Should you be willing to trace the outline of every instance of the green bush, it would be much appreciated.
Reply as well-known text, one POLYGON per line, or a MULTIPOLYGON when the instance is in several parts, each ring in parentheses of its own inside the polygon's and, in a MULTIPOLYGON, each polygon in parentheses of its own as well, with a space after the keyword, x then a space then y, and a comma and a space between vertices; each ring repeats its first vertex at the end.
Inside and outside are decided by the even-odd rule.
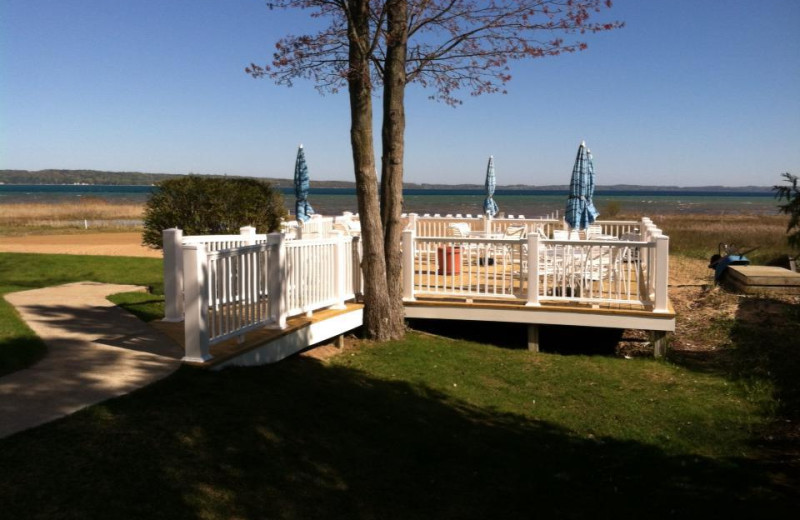
POLYGON ((785 200, 787 204, 779 205, 779 212, 790 216, 786 232, 788 236, 787 240, 790 246, 800 251, 800 187, 798 187, 798 177, 787 172, 782 175, 789 186, 774 186, 773 188, 776 192, 776 197, 780 200, 785 200))
POLYGON ((159 184, 159 189, 153 193, 146 204, 144 222, 143 243, 154 248, 162 249, 162 230, 176 227, 182 229, 185 235, 238 234, 240 226, 253 225, 259 233, 268 233, 277 230, 285 213, 282 194, 272 188, 268 182, 255 179, 206 177, 191 175, 175 179, 167 180, 159 184))

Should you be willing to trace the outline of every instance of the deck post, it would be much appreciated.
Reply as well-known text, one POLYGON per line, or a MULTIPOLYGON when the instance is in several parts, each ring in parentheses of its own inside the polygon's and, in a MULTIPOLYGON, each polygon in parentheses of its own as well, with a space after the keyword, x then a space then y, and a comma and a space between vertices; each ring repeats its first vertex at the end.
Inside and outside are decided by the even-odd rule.
POLYGON ((268 312, 271 323, 270 328, 276 328, 283 329, 287 327, 287 320, 286 312, 287 304, 287 297, 285 292, 287 279, 286 264, 286 254, 284 240, 284 235, 280 233, 271 233, 267 235, 267 244, 269 245, 268 260, 268 312))
POLYGON ((172 322, 178 322, 183 321, 184 317, 183 272, 183 255, 182 244, 183 232, 179 227, 162 230, 163 256, 163 272, 165 303, 165 316, 163 321, 172 322))
POLYGON ((256 241, 256 228, 252 226, 244 226, 240 228, 240 235, 242 236, 242 240, 248 245, 255 245, 256 241))
POLYGON ((538 233, 530 233, 527 238, 527 246, 528 250, 527 255, 527 266, 528 272, 527 289, 528 293, 526 306, 540 306, 539 297, 539 242, 540 238, 538 233))
POLYGON ((402 255, 403 297, 403 301, 415 301, 414 290, 414 269, 415 247, 415 230, 412 228, 403 231, 402 240, 402 255))
POLYGON ((184 330, 185 334, 185 354, 182 361, 202 363, 211 359, 209 348, 208 312, 209 305, 208 286, 208 266, 205 245, 201 244, 183 245, 185 310, 184 330))
MULTIPOLYGON (((240 227, 240 234, 244 243, 248 246, 256 245, 256 228, 250 225, 246 226, 240 227)), ((252 294, 257 294, 258 283, 254 278, 251 285, 250 290, 252 290, 252 294)), ((244 336, 239 336, 240 341, 244 341, 244 336)))
POLYGON ((659 235, 655 237, 656 243, 655 266, 656 270, 655 275, 655 303, 654 312, 659 313, 664 313, 668 312, 668 284, 669 242, 669 236, 659 235))
POLYGON ((352 250, 351 252, 353 260, 352 264, 354 270, 352 279, 353 281, 353 293, 359 300, 363 295, 363 272, 361 268, 361 256, 360 252, 361 242, 360 236, 357 235, 352 237, 352 250))
POLYGON ((528 350, 532 352, 539 352, 540 346, 540 326, 536 324, 528 325, 528 350))
POLYGON ((666 342, 667 334, 665 331, 649 331, 650 341, 654 348, 654 358, 663 358, 666 353, 667 340, 666 342))
POLYGON ((409 229, 413 230, 417 233, 417 224, 418 214, 416 213, 409 213, 408 216, 408 223, 405 229, 409 229))
POLYGON ((336 239, 334 251, 334 284, 337 302, 330 307, 334 309, 346 309, 345 298, 346 291, 345 282, 347 277, 345 271, 347 266, 346 259, 347 249, 344 234, 340 231, 333 231, 334 235, 336 239))

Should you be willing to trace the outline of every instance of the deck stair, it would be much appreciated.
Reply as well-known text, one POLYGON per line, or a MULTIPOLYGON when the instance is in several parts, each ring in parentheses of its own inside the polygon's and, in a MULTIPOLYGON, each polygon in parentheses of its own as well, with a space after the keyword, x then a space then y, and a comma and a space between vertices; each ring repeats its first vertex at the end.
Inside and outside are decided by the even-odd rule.
MULTIPOLYGON (((184 362, 190 365, 215 370, 233 366, 253 366, 274 363, 314 345, 342 335, 360 326, 363 319, 363 304, 355 303, 347 303, 345 309, 327 309, 315 312, 310 318, 304 315, 292 317, 287 320, 287 328, 281 329, 264 327, 248 332, 242 344, 233 338, 211 346, 210 351, 212 358, 205 362, 184 362)), ((183 323, 155 321, 150 324, 167 335, 180 345, 185 345, 184 327, 183 323)))

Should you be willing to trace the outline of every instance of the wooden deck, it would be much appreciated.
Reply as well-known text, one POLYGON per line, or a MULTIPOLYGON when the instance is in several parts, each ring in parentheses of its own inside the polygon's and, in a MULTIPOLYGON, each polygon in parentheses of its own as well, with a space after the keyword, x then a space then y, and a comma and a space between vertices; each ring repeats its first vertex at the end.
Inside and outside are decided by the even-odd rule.
MULTIPOLYGON (((539 325, 559 325, 648 330, 655 336, 656 354, 663 353, 665 333, 675 329, 675 313, 668 299, 669 238, 648 219, 602 223, 600 234, 578 240, 556 236, 555 222, 539 219, 498 221, 484 218, 476 236, 449 236, 450 218, 410 218, 402 237, 402 291, 406 317, 415 318, 517 323, 529 325, 529 348, 537 349, 539 325), (504 232, 513 225, 527 229, 527 238, 504 232)), ((256 235, 252 228, 242 228, 240 235, 183 238, 180 230, 165 230, 165 269, 166 319, 179 323, 159 325, 185 347, 184 361, 212 367, 271 363, 362 325, 363 307, 349 303, 345 310, 324 310, 351 301, 362 293, 361 242, 353 237, 335 234, 325 238, 289 240, 282 234, 256 235), (313 316, 296 315, 315 309, 313 316)))
POLYGON ((564 325, 647 330, 670 332, 675 330, 675 312, 670 302, 668 312, 658 313, 649 308, 634 304, 611 304, 595 305, 575 303, 543 303, 539 306, 528 306, 524 300, 463 299, 459 298, 427 296, 418 298, 414 301, 405 302, 406 317, 415 318, 505 322, 535 325, 564 325))
MULTIPOLYGON (((641 306, 620 304, 592 305, 574 303, 546 304, 537 307, 527 306, 524 300, 440 297, 431 296, 404 303, 406 318, 483 321, 527 324, 532 328, 531 337, 538 338, 538 330, 532 329, 540 325, 559 325, 635 329, 663 333, 675 330, 675 313, 671 305, 668 313, 656 313, 641 306)), ((247 332, 242 342, 232 338, 210 347, 211 359, 205 363, 185 362, 190 365, 215 370, 230 366, 247 366, 276 362, 313 345, 330 339, 354 329, 362 324, 363 303, 348 302, 345 309, 326 309, 315 312, 311 317, 299 316, 288 319, 286 329, 262 328, 247 332), (312 327, 321 327, 316 332, 312 327)), ((185 345, 183 322, 156 321, 151 324, 181 346, 185 345)), ((536 351, 536 341, 532 339, 528 346, 536 351)))
POLYGON ((749 294, 769 293, 778 294, 800 294, 800 274, 781 267, 763 266, 729 266, 726 275, 725 282, 735 290, 749 294))
MULTIPOLYGON (((346 303, 346 309, 326 309, 315 312, 310 318, 304 315, 289 318, 285 329, 270 328, 266 327, 247 332, 242 343, 233 338, 211 346, 210 351, 212 359, 204 363, 184 362, 190 365, 211 369, 218 369, 230 365, 251 364, 240 362, 240 358, 249 357, 262 362, 252 364, 262 364, 266 362, 274 362, 305 349, 314 344, 334 337, 360 326, 363 303, 346 303), (311 329, 316 326, 321 326, 322 330, 316 333, 311 329), (275 352, 258 352, 266 348, 275 352), (354 322, 358 324, 351 327, 354 322)), ((185 346, 184 322, 175 322, 157 321, 150 324, 174 340, 178 345, 185 346)))

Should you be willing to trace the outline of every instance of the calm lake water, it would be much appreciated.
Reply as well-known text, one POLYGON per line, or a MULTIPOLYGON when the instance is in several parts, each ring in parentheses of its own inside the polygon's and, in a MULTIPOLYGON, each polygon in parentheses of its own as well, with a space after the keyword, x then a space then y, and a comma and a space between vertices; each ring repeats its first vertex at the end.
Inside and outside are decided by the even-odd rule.
MULTIPOLYGON (((594 202, 601 213, 609 203, 615 203, 625 214, 650 215, 684 213, 722 214, 777 214, 776 201, 770 192, 687 192, 651 191, 630 192, 616 191, 597 191, 594 202)), ((101 198, 111 203, 144 203, 155 188, 150 186, 24 185, 0 185, 0 203, 37 203, 71 202, 87 197, 101 198)), ((483 190, 439 190, 407 189, 404 195, 404 208, 406 212, 452 214, 481 214, 484 196, 483 190)), ((496 191, 495 198, 501 211, 507 214, 535 217, 563 211, 567 196, 566 191, 541 190, 501 190, 496 191)), ((309 200, 317 213, 336 214, 346 211, 356 211, 356 198, 354 189, 312 189, 309 200)), ((282 189, 288 210, 293 211, 294 194, 292 189, 282 189)))

